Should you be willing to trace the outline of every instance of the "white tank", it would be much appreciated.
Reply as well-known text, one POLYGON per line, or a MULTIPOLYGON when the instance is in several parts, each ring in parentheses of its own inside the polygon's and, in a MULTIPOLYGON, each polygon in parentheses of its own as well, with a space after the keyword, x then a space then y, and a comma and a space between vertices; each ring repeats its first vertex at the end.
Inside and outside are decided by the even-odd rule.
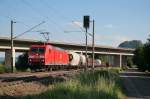
POLYGON ((96 59, 97 62, 96 63, 97 66, 100 66, 101 64, 101 60, 100 59, 96 59))
POLYGON ((69 54, 69 62, 70 60, 69 64, 72 66, 76 66, 80 64, 80 55, 74 52, 68 52, 69 54))

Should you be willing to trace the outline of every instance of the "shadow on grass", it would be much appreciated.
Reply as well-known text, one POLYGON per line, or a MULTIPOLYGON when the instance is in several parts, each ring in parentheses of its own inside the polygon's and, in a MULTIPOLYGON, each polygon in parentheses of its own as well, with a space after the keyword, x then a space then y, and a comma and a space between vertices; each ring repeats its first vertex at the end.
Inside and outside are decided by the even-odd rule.
POLYGON ((1 96, 0 95, 0 99, 18 99, 16 97, 5 95, 1 96))

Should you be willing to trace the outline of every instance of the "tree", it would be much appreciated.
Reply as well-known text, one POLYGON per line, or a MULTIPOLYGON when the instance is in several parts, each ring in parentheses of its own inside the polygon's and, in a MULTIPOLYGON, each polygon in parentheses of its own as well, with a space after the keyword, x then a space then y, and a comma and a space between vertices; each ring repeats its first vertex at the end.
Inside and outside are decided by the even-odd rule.
POLYGON ((18 61, 16 63, 16 69, 22 71, 26 71, 27 70, 29 66, 28 61, 28 53, 27 52, 25 53, 24 54, 19 56, 18 59, 18 61))
POLYGON ((146 63, 144 55, 144 47, 140 47, 138 48, 134 51, 133 62, 136 66, 137 64, 138 69, 144 71, 147 69, 146 64, 146 63))
POLYGON ((144 55, 146 63, 147 69, 149 72, 150 70, 150 37, 148 40, 144 45, 144 55))
POLYGON ((133 64, 132 57, 127 57, 127 67, 128 65, 131 69, 133 66, 133 64))
POLYGON ((144 46, 143 45, 141 41, 139 40, 134 40, 130 41, 125 41, 118 46, 118 47, 123 48, 136 48, 144 46))

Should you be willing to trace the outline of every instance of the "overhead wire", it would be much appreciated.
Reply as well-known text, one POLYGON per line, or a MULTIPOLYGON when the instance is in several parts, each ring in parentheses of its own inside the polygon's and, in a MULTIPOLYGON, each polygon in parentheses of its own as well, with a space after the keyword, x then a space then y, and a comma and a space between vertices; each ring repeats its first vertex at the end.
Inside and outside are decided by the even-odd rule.
MULTIPOLYGON (((86 31, 83 29, 84 28, 74 22, 73 20, 72 23, 79 27, 81 31, 85 33, 86 31)), ((92 34, 88 32, 87 31, 88 35, 92 36, 92 34)))
POLYGON ((44 23, 46 22, 44 21, 40 23, 39 24, 34 26, 28 30, 18 35, 13 38, 14 39, 23 35, 28 32, 29 32, 35 28, 39 26, 44 23))
MULTIPOLYGON (((46 0, 43 0, 42 4, 45 6, 48 7, 51 12, 53 12, 54 14, 57 14, 57 16, 59 16, 59 17, 68 21, 69 20, 70 21, 70 19, 62 14, 62 12, 60 10, 57 10, 55 8, 49 5, 49 3, 48 2, 46 2, 46 0), (57 12, 57 13, 56 13, 57 12)), ((71 21, 71 23, 72 23, 80 29, 80 31, 67 31, 65 30, 64 33, 69 33, 69 32, 82 32, 82 33, 85 33, 85 31, 82 26, 79 26, 78 24, 74 23, 74 21, 71 21)), ((92 34, 88 32, 88 34, 89 36, 92 36, 92 34)), ((72 19, 71 19, 72 20, 72 19)))
MULTIPOLYGON (((54 14, 57 14, 57 16, 59 16, 61 18, 65 19, 66 21, 70 21, 70 19, 68 17, 64 16, 60 10, 56 10, 55 8, 49 5, 48 2, 46 2, 45 0, 43 0, 42 4, 45 6, 48 7, 50 11, 51 10, 54 14), (58 12, 56 13, 56 12, 58 12)), ((83 28, 81 26, 80 27, 78 26, 78 28, 80 28, 81 29, 81 32, 83 31, 84 32, 85 30, 83 30, 83 28)), ((69 31, 64 31, 65 33, 69 31)), ((90 33, 88 33, 91 36, 91 34, 90 33)), ((79 31, 77 31, 78 33, 79 31)), ((71 20, 73 20, 71 19, 71 20)), ((73 22, 73 21, 72 22, 73 22)))
POLYGON ((29 28, 31 27, 22 21, 18 21, 18 20, 14 22, 19 23, 29 28))
POLYGON ((12 20, 12 18, 8 16, 0 15, 0 17, 6 18, 7 19, 12 20))
MULTIPOLYGON (((54 24, 56 25, 53 25, 59 29, 59 30, 63 31, 65 30, 61 27, 63 26, 59 26, 61 25, 59 24, 53 20, 49 17, 42 14, 37 8, 33 7, 34 6, 25 0, 21 0, 22 3, 29 7, 31 8, 29 9, 31 9, 35 12, 40 16, 47 20, 49 20, 54 24)), ((44 7, 46 7, 53 12, 59 16, 61 18, 66 19, 64 20, 69 20, 70 22, 70 19, 62 14, 62 12, 57 10, 53 7, 49 5, 48 4, 45 0, 43 0, 42 4, 46 6, 44 7), (58 13, 56 13, 56 12, 57 12, 58 13)), ((23 24, 27 27, 31 27, 28 25, 24 24, 24 23, 19 21, 19 23, 23 24)), ((79 28, 83 31, 80 26, 79 28)), ((48 24, 49 24, 49 23, 48 22, 48 24)), ((56 29, 56 31, 57 31, 57 30, 56 29)), ((26 34, 26 31, 25 32, 26 34)))
MULTIPOLYGON (((65 19, 66 21, 69 21, 70 19, 62 14, 62 12, 60 10, 56 10, 55 8, 49 5, 48 2, 46 2, 45 0, 42 1, 42 3, 45 6, 50 9, 49 10, 51 10, 54 14, 57 14, 57 16, 59 16, 61 18, 65 19), (56 13, 57 12, 57 13, 56 13)), ((71 19, 72 20, 72 19, 71 19)))
MULTIPOLYGON (((54 25, 55 23, 55 28, 56 26, 59 30, 63 31, 63 28, 53 20, 49 17, 42 14, 39 10, 34 8, 31 4, 24 0, 21 0, 23 3, 29 7, 39 15, 48 20, 50 20, 54 25)), ((49 23, 48 22, 48 24, 49 24, 49 23)))

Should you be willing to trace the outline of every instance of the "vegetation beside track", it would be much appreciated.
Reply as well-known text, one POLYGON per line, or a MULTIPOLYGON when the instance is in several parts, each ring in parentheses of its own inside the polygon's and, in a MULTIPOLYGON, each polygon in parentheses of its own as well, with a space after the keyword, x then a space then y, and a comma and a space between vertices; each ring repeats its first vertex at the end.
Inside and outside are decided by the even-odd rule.
POLYGON ((4 73, 5 71, 4 65, 2 64, 0 64, 0 73, 4 73))
POLYGON ((93 73, 93 71, 83 72, 75 76, 70 79, 66 80, 67 81, 60 83, 56 83, 48 86, 50 87, 49 90, 46 91, 42 93, 34 95, 30 95, 22 97, 18 97, 24 99, 31 99, 29 98, 36 99, 124 99, 124 96, 122 90, 121 81, 118 74, 119 74, 118 70, 114 69, 103 69, 99 70, 95 70, 93 73))

